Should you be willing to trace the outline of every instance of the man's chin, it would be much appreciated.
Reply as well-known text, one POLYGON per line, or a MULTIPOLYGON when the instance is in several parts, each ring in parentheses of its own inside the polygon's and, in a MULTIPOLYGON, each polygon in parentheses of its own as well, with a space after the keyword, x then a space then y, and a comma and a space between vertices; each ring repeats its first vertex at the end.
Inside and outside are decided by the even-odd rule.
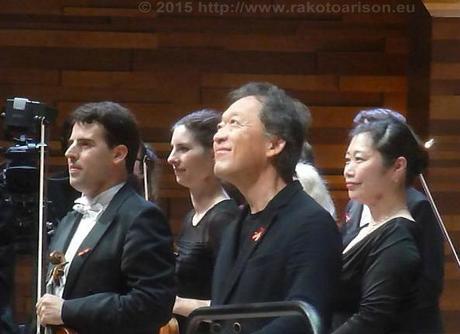
POLYGON ((222 164, 218 164, 216 163, 214 167, 214 174, 219 178, 225 181, 226 181, 230 174, 230 168, 226 165, 222 164))
POLYGON ((70 177, 69 182, 70 186, 74 188, 76 190, 80 192, 82 192, 80 183, 74 178, 70 177))

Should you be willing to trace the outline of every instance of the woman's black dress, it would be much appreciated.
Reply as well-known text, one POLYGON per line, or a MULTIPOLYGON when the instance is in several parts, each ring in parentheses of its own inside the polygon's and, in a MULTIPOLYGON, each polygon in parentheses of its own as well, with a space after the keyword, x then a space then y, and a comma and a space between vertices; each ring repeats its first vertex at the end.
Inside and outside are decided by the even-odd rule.
POLYGON ((361 240, 343 255, 343 266, 333 320, 334 334, 365 334, 388 333, 416 333, 417 329, 404 322, 404 318, 415 309, 415 294, 421 267, 420 257, 413 236, 414 222, 398 216, 375 230, 361 240))
MULTIPOLYGON (((223 232, 228 225, 238 218, 240 211, 235 201, 229 199, 218 203, 207 212, 196 226, 192 226, 192 219, 194 214, 194 210, 188 213, 183 222, 181 230, 176 241, 177 254, 176 261, 176 277, 178 289, 178 296, 184 298, 198 299, 207 300, 211 299, 211 289, 213 269, 223 232)), ((179 321, 182 334, 186 325, 184 317, 176 316, 179 321)))

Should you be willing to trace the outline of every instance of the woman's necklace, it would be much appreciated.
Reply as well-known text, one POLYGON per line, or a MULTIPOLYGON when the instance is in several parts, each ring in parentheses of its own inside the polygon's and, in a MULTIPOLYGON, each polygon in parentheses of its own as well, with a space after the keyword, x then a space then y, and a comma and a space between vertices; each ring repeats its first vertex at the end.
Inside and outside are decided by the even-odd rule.
POLYGON ((390 214, 388 214, 382 217, 377 220, 373 220, 373 219, 369 222, 369 226, 370 230, 373 230, 385 223, 396 217, 400 217, 402 216, 404 217, 408 215, 408 209, 404 207, 397 210, 390 214))

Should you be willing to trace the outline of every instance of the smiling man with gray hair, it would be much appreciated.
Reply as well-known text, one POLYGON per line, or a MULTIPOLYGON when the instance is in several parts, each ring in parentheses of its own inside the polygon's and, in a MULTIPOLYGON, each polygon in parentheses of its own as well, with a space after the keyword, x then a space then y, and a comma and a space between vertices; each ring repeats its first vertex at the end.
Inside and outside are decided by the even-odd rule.
MULTIPOLYGON (((225 236, 216 264, 213 284, 212 305, 298 300, 306 302, 313 306, 319 314, 326 328, 329 322, 332 298, 340 269, 340 239, 335 223, 327 212, 302 190, 302 186, 293 178, 304 140, 308 116, 298 108, 296 102, 281 89, 269 83, 250 83, 230 93, 232 105, 224 112, 214 139, 215 169, 216 175, 237 187, 248 203, 237 224, 230 227, 225 236)), ((307 332, 301 318, 285 317, 274 320, 244 320, 233 323, 223 322, 224 329, 239 327, 240 333, 290 334, 307 332)))

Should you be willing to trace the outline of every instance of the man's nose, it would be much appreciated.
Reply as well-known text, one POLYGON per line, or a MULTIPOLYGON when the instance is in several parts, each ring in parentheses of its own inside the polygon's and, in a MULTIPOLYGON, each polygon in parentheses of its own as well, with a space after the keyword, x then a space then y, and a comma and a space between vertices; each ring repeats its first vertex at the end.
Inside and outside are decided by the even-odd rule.
POLYGON ((75 147, 72 143, 67 149, 64 154, 67 159, 75 159, 76 155, 76 152, 75 147))
POLYGON ((224 125, 223 127, 219 128, 213 137, 213 140, 215 143, 219 143, 226 139, 226 130, 224 129, 224 125))

